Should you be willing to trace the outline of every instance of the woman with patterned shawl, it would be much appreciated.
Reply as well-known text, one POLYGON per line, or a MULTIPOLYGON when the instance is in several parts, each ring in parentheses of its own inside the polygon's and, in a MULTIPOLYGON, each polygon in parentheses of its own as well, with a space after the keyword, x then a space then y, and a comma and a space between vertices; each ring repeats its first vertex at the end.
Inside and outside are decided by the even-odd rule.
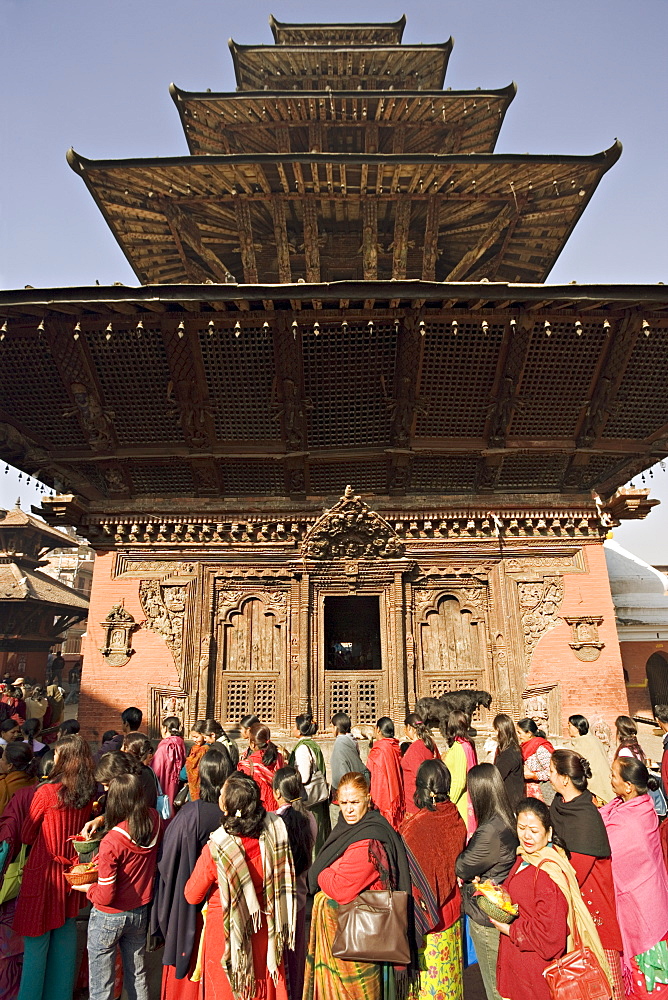
POLYGON ((225 781, 219 802, 224 821, 204 848, 184 889, 185 900, 192 905, 208 902, 200 966, 202 978, 200 1000, 288 1000, 283 958, 284 950, 294 947, 296 912, 295 874, 285 825, 280 817, 264 811, 257 783, 237 771, 225 781))
POLYGON ((401 767, 401 754, 398 741, 394 737, 394 722, 388 717, 382 717, 376 722, 374 742, 365 763, 371 775, 371 797, 374 805, 396 831, 398 830, 404 816, 404 801, 403 778, 401 767))
MULTIPOLYGON (((305 787, 309 782, 315 769, 319 770, 326 779, 326 771, 324 757, 321 749, 312 738, 318 730, 318 725, 310 714, 304 714, 296 717, 293 732, 298 741, 293 748, 289 757, 289 765, 297 769, 305 787)), ((317 835, 315 845, 315 854, 319 852, 331 831, 331 826, 329 810, 329 800, 310 807, 317 824, 317 835)))
POLYGON ((160 1000, 199 1000, 200 982, 192 979, 198 956, 198 945, 202 930, 201 907, 187 902, 184 896, 184 888, 195 867, 197 860, 212 834, 220 827, 223 817, 218 804, 222 788, 233 769, 228 753, 221 747, 220 751, 213 749, 202 758, 198 771, 198 798, 194 801, 185 803, 167 827, 163 840, 151 916, 151 933, 164 939, 163 970, 160 1000))
POLYGON ((455 862, 465 845, 467 837, 466 827, 456 807, 449 799, 451 780, 450 773, 442 760, 425 760, 419 767, 413 804, 418 811, 405 819, 399 831, 428 880, 439 909, 439 923, 425 938, 419 953, 420 982, 413 995, 417 1000, 463 1000, 462 961, 461 898, 455 873, 455 862))
POLYGON ((437 923, 439 914, 429 883, 400 837, 378 811, 371 809, 371 798, 365 777, 357 772, 350 772, 341 778, 337 791, 340 812, 338 821, 309 872, 309 892, 314 895, 303 998, 309 1000, 379 1000, 395 996, 396 979, 406 985, 410 970, 381 963, 341 960, 331 953, 338 926, 339 905, 350 902, 362 891, 391 888, 409 893, 409 938, 415 958, 411 969, 417 970, 417 950, 423 938, 437 923))

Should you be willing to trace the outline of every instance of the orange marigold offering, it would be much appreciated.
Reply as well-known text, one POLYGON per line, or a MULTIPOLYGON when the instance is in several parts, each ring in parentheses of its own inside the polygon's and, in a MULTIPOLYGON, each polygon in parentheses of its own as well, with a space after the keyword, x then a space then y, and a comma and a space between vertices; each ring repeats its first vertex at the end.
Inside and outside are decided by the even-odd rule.
POLYGON ((518 916, 518 906, 513 901, 505 888, 489 879, 483 882, 478 883, 474 894, 482 911, 495 920, 504 923, 509 923, 518 916))

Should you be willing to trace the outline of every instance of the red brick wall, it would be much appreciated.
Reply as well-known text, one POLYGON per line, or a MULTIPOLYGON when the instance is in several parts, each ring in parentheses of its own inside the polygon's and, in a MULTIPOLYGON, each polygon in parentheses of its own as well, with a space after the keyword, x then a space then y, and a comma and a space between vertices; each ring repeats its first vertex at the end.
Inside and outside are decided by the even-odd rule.
POLYGON ((87 633, 82 641, 83 669, 79 716, 84 735, 90 739, 99 739, 106 729, 120 730, 119 713, 131 705, 140 708, 146 717, 148 709, 148 694, 150 685, 179 688, 179 680, 172 656, 163 638, 149 628, 137 628, 131 635, 131 644, 135 651, 126 665, 121 667, 108 666, 99 650, 104 645, 105 631, 99 623, 104 621, 112 607, 121 601, 138 624, 145 619, 138 596, 139 580, 131 578, 111 579, 115 553, 97 553, 94 569, 87 633))
MULTIPOLYGON (((609 581, 602 542, 583 547, 588 572, 584 574, 568 574, 563 576, 564 598, 558 613, 560 617, 600 616, 604 619, 599 629, 599 640, 604 646, 598 659, 592 662, 582 662, 568 644, 572 641, 571 627, 564 621, 541 637, 534 651, 527 686, 560 683, 562 711, 562 735, 566 734, 567 717, 578 712, 589 718, 596 716, 602 717, 612 728, 616 716, 628 712, 627 696, 609 581)), ((551 729, 555 731, 555 720, 551 720, 551 729)))

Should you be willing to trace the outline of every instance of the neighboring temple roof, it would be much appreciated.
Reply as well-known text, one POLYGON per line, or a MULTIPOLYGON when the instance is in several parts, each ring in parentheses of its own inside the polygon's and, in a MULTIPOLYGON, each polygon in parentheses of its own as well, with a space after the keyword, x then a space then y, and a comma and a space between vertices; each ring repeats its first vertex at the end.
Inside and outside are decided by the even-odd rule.
POLYGON ((2 517, 0 511, 0 550, 10 533, 14 538, 18 537, 16 529, 23 535, 30 536, 31 540, 31 545, 35 550, 40 549, 47 551, 56 548, 63 548, 78 547, 79 541, 73 538, 66 533, 52 527, 45 522, 22 510, 17 503, 17 507, 9 511, 2 517))
POLYGON ((0 564, 0 606, 13 601, 46 603, 54 606, 54 615, 57 609, 76 609, 88 613, 89 601, 80 593, 57 580, 39 571, 12 563, 0 564))
POLYGON ((82 176, 141 282, 226 281, 232 276, 245 282, 306 280, 381 279, 544 281, 604 173, 621 155, 619 142, 594 156, 346 154, 258 154, 91 161, 70 150, 67 157, 72 168, 82 176))
POLYGON ((188 93, 171 84, 170 91, 180 115, 190 152, 194 155, 245 152, 272 153, 317 149, 332 152, 457 153, 492 153, 507 110, 516 93, 515 84, 497 90, 445 91, 330 91, 305 91, 269 94, 265 91, 228 93, 188 93))
POLYGON ((452 38, 440 44, 400 45, 349 44, 329 45, 240 45, 230 39, 229 45, 232 56, 237 84, 240 90, 350 90, 359 87, 364 90, 419 89, 432 90, 442 88, 453 42, 452 38))
POLYGON ((386 282, 332 284, 151 286, 139 288, 25 289, 0 293, 0 325, 7 328, 0 346, 0 457, 44 481, 111 505, 137 498, 328 496, 350 481, 363 492, 428 497, 491 495, 585 495, 594 487, 604 498, 668 452, 668 395, 665 390, 665 359, 668 348, 668 290, 663 286, 556 286, 480 283, 386 282))
POLYGON ((280 45, 319 44, 401 44, 406 21, 405 14, 397 22, 383 23, 333 24, 295 23, 280 22, 271 14, 269 22, 276 43, 280 45))

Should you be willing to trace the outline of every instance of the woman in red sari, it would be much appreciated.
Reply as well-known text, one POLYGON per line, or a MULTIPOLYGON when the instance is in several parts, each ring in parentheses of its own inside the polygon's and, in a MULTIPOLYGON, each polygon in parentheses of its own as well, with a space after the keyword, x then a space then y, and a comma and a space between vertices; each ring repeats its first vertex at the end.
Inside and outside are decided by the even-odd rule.
POLYGON ((249 741, 251 753, 238 763, 238 769, 253 778, 258 786, 263 807, 269 812, 273 812, 278 808, 272 785, 274 773, 279 769, 285 766, 285 761, 275 744, 271 740, 271 733, 267 726, 258 722, 251 726, 249 732, 249 741))
POLYGON ((240 774, 233 774, 225 781, 219 802, 224 821, 204 848, 184 889, 185 900, 192 905, 208 901, 203 946, 200 1000, 261 1000, 288 1000, 282 951, 294 945, 296 906, 294 870, 285 826, 281 818, 267 813, 261 803, 258 786, 240 774))
POLYGON ((382 717, 376 722, 374 743, 369 753, 366 764, 371 776, 371 798, 374 805, 393 827, 397 831, 404 817, 404 797, 403 778, 401 766, 401 755, 398 741, 394 737, 394 724, 389 717, 382 717))

